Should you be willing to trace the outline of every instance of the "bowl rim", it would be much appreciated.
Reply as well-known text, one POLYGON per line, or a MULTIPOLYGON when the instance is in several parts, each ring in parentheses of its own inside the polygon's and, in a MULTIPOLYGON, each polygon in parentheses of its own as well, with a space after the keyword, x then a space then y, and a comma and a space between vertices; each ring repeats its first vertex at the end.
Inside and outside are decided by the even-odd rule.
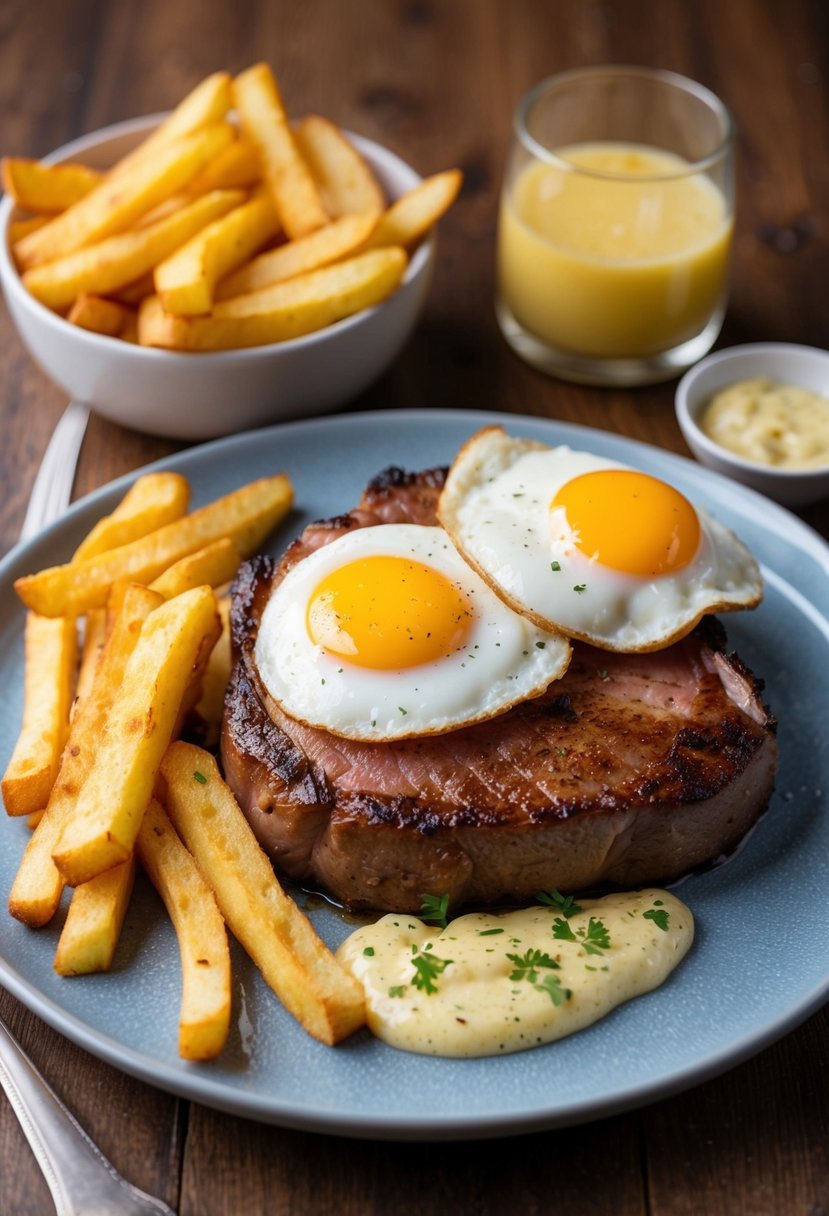
POLYGON ((762 478, 781 486, 798 482, 821 481, 829 477, 829 456, 825 464, 814 468, 798 469, 784 469, 749 460, 738 455, 709 437, 699 424, 698 414, 707 397, 691 405, 690 395, 698 379, 711 368, 763 355, 777 356, 814 357, 825 360, 827 368, 827 386, 829 386, 829 350, 804 344, 780 342, 753 342, 720 349, 707 355, 687 371, 678 382, 675 393, 675 411, 680 428, 690 447, 697 446, 721 463, 756 479, 762 478))
MULTIPOLYGON (((9 228, 16 206, 14 199, 6 194, 0 201, 0 285, 5 293, 11 293, 44 324, 61 335, 69 332, 92 353, 97 349, 110 353, 115 347, 125 355, 145 362, 152 361, 183 366, 195 357, 202 366, 220 362, 223 366, 278 352, 288 354, 302 350, 311 350, 331 337, 365 325, 403 289, 420 277, 434 260, 436 249, 436 233, 434 228, 416 248, 409 260, 399 287, 385 300, 313 332, 296 338, 254 346, 216 351, 175 351, 126 343, 121 339, 69 325, 65 318, 47 307, 27 291, 11 254, 9 228)), ((77 137, 40 158, 46 164, 62 163, 81 156, 87 151, 106 141, 153 129, 166 117, 167 111, 119 121, 77 137)), ((420 181, 424 180, 421 174, 398 154, 378 142, 341 127, 343 133, 372 164, 385 159, 395 169, 410 173, 420 181)))

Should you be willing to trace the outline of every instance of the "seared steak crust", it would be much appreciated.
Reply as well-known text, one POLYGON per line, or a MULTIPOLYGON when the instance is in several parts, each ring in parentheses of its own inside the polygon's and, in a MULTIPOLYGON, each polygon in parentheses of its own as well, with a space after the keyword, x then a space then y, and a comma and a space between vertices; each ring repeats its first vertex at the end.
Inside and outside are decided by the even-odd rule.
POLYGON ((253 652, 259 620, 275 581, 302 556, 351 528, 403 520, 431 524, 444 470, 408 475, 395 468, 374 479, 354 512, 309 526, 279 562, 260 557, 244 565, 234 587, 232 626, 235 663, 228 691, 222 746, 225 773, 261 843, 288 876, 320 885, 350 907, 417 911, 423 893, 449 894, 453 904, 529 901, 539 889, 577 890, 602 885, 628 886, 667 881, 731 851, 765 808, 772 789, 775 764, 774 724, 760 700, 761 686, 736 656, 726 656, 722 626, 710 618, 687 639, 655 655, 616 655, 578 644, 566 675, 542 695, 492 720, 440 736, 373 745, 346 740, 291 720, 273 703, 258 679, 253 652))

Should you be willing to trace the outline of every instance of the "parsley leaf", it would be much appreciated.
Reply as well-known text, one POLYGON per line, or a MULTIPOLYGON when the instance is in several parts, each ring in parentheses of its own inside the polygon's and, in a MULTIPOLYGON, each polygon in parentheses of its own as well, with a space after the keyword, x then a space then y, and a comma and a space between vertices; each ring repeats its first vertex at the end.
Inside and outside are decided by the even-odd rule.
POLYGON ((559 561, 553 561, 550 563, 552 572, 561 572, 561 565, 559 561))
POLYGON ((448 909, 449 897, 448 892, 440 896, 423 893, 421 899, 420 915, 426 921, 439 924, 441 928, 446 929, 448 921, 448 909))
POLYGON ((207 778, 199 771, 194 771, 193 776, 196 781, 202 785, 207 784, 207 778))
POLYGON ((437 992, 438 988, 434 981, 454 960, 450 959, 442 959, 432 954, 427 949, 417 954, 411 959, 415 974, 411 982, 414 987, 428 994, 437 992))
POLYGON ((658 908, 654 906, 643 913, 643 918, 652 920, 658 928, 664 931, 668 931, 669 919, 669 913, 667 909, 663 908, 658 908))
MULTIPOLYGON (((576 903, 572 895, 564 896, 553 887, 549 892, 538 892, 535 897, 540 904, 553 907, 560 911, 566 919, 582 911, 582 907, 576 903)), ((565 749, 557 749, 561 752, 565 749)))
POLYGON ((586 932, 582 929, 579 934, 584 934, 582 945, 587 954, 599 954, 610 947, 610 938, 608 930, 602 921, 590 916, 586 932))
POLYGON ((407 985, 404 985, 391 986, 388 990, 389 997, 394 998, 399 998, 404 996, 407 985))
POLYGON ((554 939, 564 941, 577 942, 578 939, 568 923, 566 919, 560 917, 555 919, 552 931, 554 939))
POLYGON ((587 584, 577 584, 573 586, 573 591, 579 594, 581 594, 586 590, 587 584))
POLYGON ((536 984, 538 978, 537 969, 542 968, 558 970, 560 965, 547 954, 537 949, 529 949, 522 955, 508 953, 506 957, 517 966, 510 974, 509 978, 513 981, 528 980, 531 984, 536 984))
POLYGON ((534 984, 535 991, 546 992, 550 997, 554 1005, 559 1006, 571 997, 572 993, 569 989, 563 988, 560 977, 553 975, 547 975, 540 983, 534 984))

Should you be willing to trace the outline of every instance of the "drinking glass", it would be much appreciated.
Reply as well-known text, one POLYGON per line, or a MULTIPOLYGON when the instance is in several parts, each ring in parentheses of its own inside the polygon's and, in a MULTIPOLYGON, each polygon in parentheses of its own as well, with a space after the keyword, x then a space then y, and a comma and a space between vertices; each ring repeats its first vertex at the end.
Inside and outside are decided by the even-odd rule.
POLYGON ((668 71, 612 66, 572 70, 544 80, 527 94, 516 111, 512 144, 502 189, 497 238, 496 313, 504 336, 519 355, 542 371, 567 379, 602 385, 634 385, 673 378, 704 355, 716 340, 725 314, 734 209, 733 122, 724 104, 702 85, 668 71))

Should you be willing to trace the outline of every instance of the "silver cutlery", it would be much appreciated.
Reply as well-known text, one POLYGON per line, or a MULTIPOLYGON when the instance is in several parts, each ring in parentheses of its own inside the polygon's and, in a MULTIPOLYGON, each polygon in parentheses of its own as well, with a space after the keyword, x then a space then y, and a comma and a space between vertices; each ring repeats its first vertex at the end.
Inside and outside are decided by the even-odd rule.
POLYGON ((89 408, 81 402, 71 401, 58 423, 48 445, 35 478, 20 535, 20 541, 30 540, 48 524, 59 518, 70 502, 79 453, 87 426, 89 408))
MULTIPOLYGON (((124 1216, 176 1216, 164 1202, 141 1191, 123 1179, 44 1080, 0 1018, 0 1085, 4 1090, 47 1182, 58 1216, 111 1216, 116 1212, 124 1216)), ((64 412, 50 440, 35 479, 20 536, 21 541, 30 539, 59 517, 70 503, 77 462, 89 415, 88 406, 73 400, 64 412)))
POLYGON ((111 1216, 116 1212, 123 1216, 176 1216, 166 1204, 131 1185, 113 1167, 54 1093, 20 1047, 4 1022, 0 1018, 0 1080, 46 1180, 59 1216, 111 1216))

